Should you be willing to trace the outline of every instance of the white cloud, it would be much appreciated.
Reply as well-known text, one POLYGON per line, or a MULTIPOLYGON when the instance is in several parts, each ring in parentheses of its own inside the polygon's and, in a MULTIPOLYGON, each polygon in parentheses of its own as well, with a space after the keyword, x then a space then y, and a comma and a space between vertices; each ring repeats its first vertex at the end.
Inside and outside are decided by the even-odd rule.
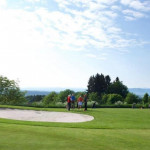
POLYGON ((121 3, 124 5, 128 5, 134 0, 121 0, 121 3))
MULTIPOLYGON (((75 72, 80 72, 77 67, 87 68, 87 62, 84 66, 84 61, 78 63, 76 60, 72 61, 72 58, 68 57, 62 58, 61 53, 64 56, 72 53, 78 55, 80 54, 84 57, 92 58, 98 60, 107 60, 107 51, 109 48, 116 49, 122 49, 130 47, 132 45, 138 46, 146 43, 145 42, 136 40, 132 34, 126 35, 116 22, 120 14, 116 12, 124 7, 116 7, 116 0, 95 0, 97 1, 89 0, 85 1, 77 0, 56 0, 59 8, 53 10, 41 6, 37 6, 32 9, 22 9, 18 7, 14 9, 11 7, 0 9, 0 42, 1 40, 0 49, 1 58, 0 63, 1 73, 7 76, 15 79, 17 75, 21 81, 21 85, 25 86, 29 85, 36 86, 40 85, 65 86, 64 80, 69 87, 71 85, 78 86, 80 75, 77 75, 71 72, 68 76, 66 73, 68 69, 75 65, 75 72), (61 80, 57 77, 61 74, 61 80), (75 80, 71 81, 73 77, 75 80), (74 51, 80 51, 78 53, 74 51)), ((137 11, 127 9, 123 12, 127 19, 133 20, 136 18, 144 17, 143 14, 137 11)), ((8 6, 5 0, 0 1, 0 6, 8 6)), ((34 3, 43 1, 37 0, 28 0, 28 2, 34 3)), ((26 2, 25 8, 32 8, 33 6, 26 2)), ((81 79, 85 80, 85 76, 81 79)), ((89 70, 92 70, 93 65, 89 70)))
POLYGON ((125 16, 125 20, 128 21, 133 21, 137 19, 134 17, 129 16, 125 16))
POLYGON ((146 1, 142 3, 143 2, 137 1, 133 1, 130 3, 130 7, 131 7, 137 10, 148 11, 150 11, 150 2, 147 1, 146 3, 146 1))
POLYGON ((145 2, 142 2, 138 0, 121 0, 121 3, 124 5, 126 5, 134 9, 141 11, 150 11, 150 2, 145 0, 143 1, 145 2))
MULTIPOLYGON (((122 43, 125 41, 130 41, 130 39, 124 39, 122 36, 124 33, 114 24, 115 20, 118 16, 118 14, 105 8, 108 8, 108 5, 116 2, 116 0, 112 1, 105 0, 101 1, 98 0, 94 2, 90 0, 88 0, 89 4, 84 1, 69 1, 55 0, 58 2, 63 4, 64 9, 67 13, 60 11, 52 11, 52 12, 45 8, 37 8, 33 11, 28 12, 27 10, 8 10, 3 12, 4 16, 3 17, 3 21, 5 25, 0 29, 3 31, 7 31, 7 34, 2 32, 1 38, 8 36, 13 46, 15 42, 20 48, 22 44, 25 47, 34 45, 38 45, 34 43, 38 43, 41 47, 47 45, 51 47, 60 49, 64 50, 81 51, 87 51, 87 47, 92 47, 97 49, 108 48, 117 48, 125 46, 129 46, 128 42, 122 43), (76 4, 80 8, 79 2, 85 5, 86 9, 81 10, 77 9, 70 9, 69 5, 76 4), (94 11, 93 12, 94 8, 98 10, 102 5, 104 10, 94 11), (22 37, 22 41, 21 41, 20 37, 22 37), (16 41, 19 41, 18 45, 16 41), (31 41, 33 42, 31 45, 31 41), (118 44, 119 39, 119 46, 118 44)), ((136 17, 138 18, 143 17, 143 14, 138 12, 128 10, 124 10, 123 13, 128 16, 125 18, 132 20, 136 17)), ((34 2, 38 2, 41 0, 29 0, 34 2)))
POLYGON ((112 7, 111 5, 111 9, 115 11, 116 9, 116 11, 120 11, 122 8, 121 7, 117 5, 113 5, 112 7))
MULTIPOLYGON (((142 18, 147 16, 146 15, 140 12, 135 11, 127 9, 128 10, 123 10, 123 12, 125 15, 129 15, 126 17, 130 18, 136 18, 134 19, 138 18, 142 18)), ((131 19, 131 20, 132 20, 133 19, 131 19)))

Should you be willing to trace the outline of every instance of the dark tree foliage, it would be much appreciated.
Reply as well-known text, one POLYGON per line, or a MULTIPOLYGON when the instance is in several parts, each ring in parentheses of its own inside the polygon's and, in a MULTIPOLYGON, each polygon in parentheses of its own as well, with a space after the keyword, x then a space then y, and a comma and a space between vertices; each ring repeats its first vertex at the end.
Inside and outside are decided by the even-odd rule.
POLYGON ((38 102, 42 100, 45 96, 46 95, 32 95, 24 97, 28 100, 28 102, 32 103, 33 102, 38 102))
POLYGON ((109 75, 105 76, 102 74, 98 74, 98 72, 95 76, 91 76, 89 79, 88 86, 87 85, 88 89, 87 92, 89 93, 93 93, 92 92, 99 94, 97 95, 101 97, 101 94, 106 93, 107 90, 110 84, 111 78, 110 79, 109 75))
POLYGON ((116 81, 115 79, 116 82, 120 81, 118 76, 117 78, 116 76, 116 81))
POLYGON ((105 75, 105 81, 107 88, 109 86, 111 82, 111 79, 108 74, 106 77, 105 75))
POLYGON ((122 96, 124 99, 126 97, 128 93, 128 89, 127 86, 124 85, 121 81, 117 80, 116 79, 113 83, 112 82, 108 88, 107 93, 110 94, 118 94, 122 96))
POLYGON ((120 81, 118 77, 116 78, 114 82, 111 82, 111 79, 109 75, 104 76, 103 74, 99 74, 97 73, 94 77, 94 75, 90 77, 88 83, 88 87, 87 85, 88 89, 87 90, 88 94, 93 93, 91 92, 97 93, 101 100, 103 94, 118 94, 122 96, 124 99, 128 93, 128 89, 127 86, 126 86, 120 81))
POLYGON ((90 93, 95 92, 95 77, 93 76, 92 75, 89 79, 88 84, 87 88, 88 86, 88 88, 87 92, 90 93))

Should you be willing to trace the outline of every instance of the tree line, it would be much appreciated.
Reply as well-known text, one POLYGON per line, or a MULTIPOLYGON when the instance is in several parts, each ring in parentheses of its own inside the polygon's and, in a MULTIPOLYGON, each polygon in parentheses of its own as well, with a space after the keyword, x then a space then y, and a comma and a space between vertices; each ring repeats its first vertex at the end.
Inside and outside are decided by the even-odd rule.
POLYGON ((81 96, 85 94, 85 92, 88 96, 88 101, 89 103, 93 102, 97 102, 98 105, 103 105, 124 104, 131 104, 135 103, 136 104, 149 105, 150 103, 150 97, 147 93, 142 97, 140 97, 132 93, 130 93, 127 86, 122 83, 124 82, 121 82, 118 76, 114 81, 111 81, 111 79, 109 75, 104 76, 103 74, 98 74, 97 72, 97 74, 90 77, 88 81, 87 90, 83 92, 74 92, 73 90, 67 89, 63 91, 59 92, 55 92, 55 91, 51 92, 47 95, 41 95, 25 96, 25 92, 22 92, 19 87, 17 82, 13 80, 10 80, 6 77, 0 76, 0 104, 20 105, 20 104, 24 105, 31 104, 39 104, 42 106, 46 106, 60 104, 65 105, 67 97, 70 94, 74 94, 76 98, 77 99, 81 94, 81 96))
POLYGON ((150 103, 150 98, 148 94, 146 92, 143 98, 140 97, 133 93, 130 93, 127 86, 122 83, 124 82, 120 81, 119 77, 115 77, 117 78, 115 80, 111 82, 111 79, 109 75, 104 76, 103 74, 98 74, 97 72, 97 74, 90 77, 88 82, 87 89, 88 97, 92 100, 96 101, 100 104, 114 104, 118 103, 123 104, 134 104, 132 103, 138 104, 142 104, 144 105, 150 103))

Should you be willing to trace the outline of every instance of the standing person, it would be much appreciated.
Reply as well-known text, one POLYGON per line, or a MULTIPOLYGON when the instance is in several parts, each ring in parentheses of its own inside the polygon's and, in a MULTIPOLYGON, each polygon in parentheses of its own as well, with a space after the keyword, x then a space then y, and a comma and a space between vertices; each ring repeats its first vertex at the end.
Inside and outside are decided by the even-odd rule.
POLYGON ((71 96, 71 106, 74 110, 75 106, 75 97, 73 93, 71 96))
POLYGON ((78 110, 80 108, 81 110, 82 106, 83 99, 81 95, 78 99, 78 110))
POLYGON ((67 100, 67 105, 68 111, 70 111, 71 105, 71 99, 70 95, 68 95, 67 100))
POLYGON ((96 108, 96 102, 94 102, 92 106, 92 108, 96 108))
POLYGON ((85 106, 84 111, 87 111, 87 95, 85 93, 84 98, 84 108, 85 106))

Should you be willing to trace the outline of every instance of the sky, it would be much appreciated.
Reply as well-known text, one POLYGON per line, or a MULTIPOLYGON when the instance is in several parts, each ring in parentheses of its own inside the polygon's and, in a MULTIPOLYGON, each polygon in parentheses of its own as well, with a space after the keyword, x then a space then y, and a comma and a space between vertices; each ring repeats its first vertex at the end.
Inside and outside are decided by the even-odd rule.
POLYGON ((18 81, 21 88, 32 87, 55 87, 86 88, 88 83, 89 77, 98 73, 110 76, 112 82, 117 76, 127 86, 130 88, 150 88, 150 21, 150 0, 12 0, 0 0, 0 75, 5 76, 12 80, 18 81))

